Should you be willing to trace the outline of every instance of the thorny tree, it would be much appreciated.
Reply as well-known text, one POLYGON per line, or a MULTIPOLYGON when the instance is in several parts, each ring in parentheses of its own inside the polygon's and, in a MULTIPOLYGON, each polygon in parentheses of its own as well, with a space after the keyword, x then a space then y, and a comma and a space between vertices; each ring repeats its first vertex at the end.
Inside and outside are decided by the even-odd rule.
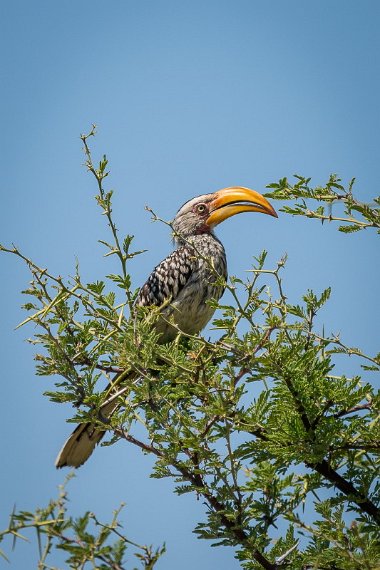
MULTIPOLYGON (((206 522, 199 523, 195 530, 199 537, 234 548, 243 568, 273 570, 282 568, 343 570, 380 567, 379 405, 379 397, 369 380, 380 371, 380 355, 368 356, 359 349, 346 346, 338 336, 327 336, 315 328, 315 317, 331 295, 328 288, 319 296, 309 290, 298 305, 288 303, 282 278, 283 258, 272 270, 265 267, 266 252, 261 253, 246 282, 233 276, 226 285, 233 298, 233 305, 218 304, 219 315, 212 325, 220 332, 214 343, 200 336, 179 336, 177 342, 159 345, 151 325, 158 314, 133 308, 135 293, 126 266, 139 252, 131 252, 132 237, 120 238, 112 213, 112 191, 105 190, 104 181, 108 174, 106 156, 95 167, 88 144, 94 130, 83 136, 87 168, 94 176, 98 185, 97 202, 107 219, 112 238, 111 243, 101 240, 109 255, 118 256, 121 273, 108 275, 93 283, 83 283, 78 269, 71 280, 55 276, 26 257, 17 247, 0 247, 28 264, 33 279, 25 293, 31 298, 24 306, 29 315, 22 324, 34 323, 38 331, 31 341, 42 348, 36 356, 38 375, 59 375, 61 381, 45 394, 54 402, 74 404, 75 421, 101 422, 98 411, 108 394, 102 391, 104 377, 123 386, 124 370, 138 371, 139 380, 132 383, 122 395, 122 408, 108 423, 110 445, 120 438, 156 457, 153 477, 171 477, 176 483, 176 493, 193 493, 207 503, 206 522), (341 375, 335 354, 359 357, 365 377, 341 375), (146 437, 136 437, 136 422, 144 427, 146 437), (116 286, 126 293, 124 301, 117 303, 116 286)), ((111 524, 101 524, 91 512, 77 519, 68 516, 64 489, 58 499, 34 513, 14 512, 0 538, 21 536, 21 530, 32 527, 37 531, 40 554, 39 569, 49 568, 48 560, 56 548, 66 551, 69 567, 126 568, 126 546, 134 546, 143 568, 152 568, 163 552, 134 544, 121 533, 117 510, 111 524)), ((294 201, 281 212, 340 223, 339 231, 350 232, 380 227, 380 198, 372 206, 355 200, 352 180, 347 190, 334 175, 324 187, 311 188, 310 180, 297 176, 293 185, 285 178, 269 186, 269 198, 294 201), (344 214, 334 217, 331 205, 340 206, 344 214)))

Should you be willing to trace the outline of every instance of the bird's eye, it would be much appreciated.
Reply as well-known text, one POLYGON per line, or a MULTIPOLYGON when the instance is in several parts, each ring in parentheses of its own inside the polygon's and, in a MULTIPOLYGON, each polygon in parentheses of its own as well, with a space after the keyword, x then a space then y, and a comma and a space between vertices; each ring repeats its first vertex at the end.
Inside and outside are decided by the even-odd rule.
POLYGON ((196 206, 196 209, 197 213, 202 214, 206 212, 207 208, 205 204, 201 203, 196 206))

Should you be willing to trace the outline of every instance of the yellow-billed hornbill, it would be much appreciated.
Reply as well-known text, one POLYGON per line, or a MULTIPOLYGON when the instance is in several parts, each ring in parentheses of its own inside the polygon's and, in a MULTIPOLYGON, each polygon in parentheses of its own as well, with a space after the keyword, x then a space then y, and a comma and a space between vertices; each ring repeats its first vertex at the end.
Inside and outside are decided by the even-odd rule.
MULTIPOLYGON (((155 268, 140 290, 136 300, 136 305, 162 307, 159 318, 154 325, 160 335, 159 342, 164 343, 172 341, 180 331, 190 335, 199 333, 213 316, 214 308, 207 302, 212 299, 219 300, 225 289, 217 276, 227 279, 227 263, 224 247, 213 232, 214 227, 231 216, 244 212, 260 212, 277 217, 275 210, 267 200, 258 192, 242 187, 231 187, 209 194, 199 196, 185 203, 178 211, 172 225, 174 240, 177 248, 155 268)), ((56 468, 67 466, 78 467, 84 463, 107 431, 89 422, 79 424, 65 443, 56 460, 56 468)), ((98 414, 106 421, 119 406, 118 401, 125 389, 119 389, 108 398, 98 414)), ((132 379, 132 375, 125 378, 125 383, 132 379)))

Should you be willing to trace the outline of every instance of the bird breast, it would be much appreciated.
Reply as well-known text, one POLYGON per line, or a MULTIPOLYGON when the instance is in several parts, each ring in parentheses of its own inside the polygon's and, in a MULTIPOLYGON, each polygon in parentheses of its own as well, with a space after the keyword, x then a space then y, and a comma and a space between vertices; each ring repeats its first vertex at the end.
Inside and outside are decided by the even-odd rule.
POLYGON ((161 335, 160 341, 164 343, 173 340, 179 331, 192 335, 201 331, 212 317, 214 310, 208 303, 211 299, 219 300, 224 291, 224 286, 217 280, 220 276, 226 279, 227 275, 227 269, 225 252, 223 246, 215 236, 209 234, 193 236, 187 243, 176 250, 155 268, 145 285, 141 289, 137 301, 138 305, 150 305, 163 306, 159 317, 155 325, 156 329, 161 335))

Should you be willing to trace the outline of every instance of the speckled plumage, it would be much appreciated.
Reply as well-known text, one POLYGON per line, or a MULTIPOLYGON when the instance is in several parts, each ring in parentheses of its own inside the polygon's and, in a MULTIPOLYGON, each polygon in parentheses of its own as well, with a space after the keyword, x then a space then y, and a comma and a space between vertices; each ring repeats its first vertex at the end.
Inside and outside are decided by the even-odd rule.
POLYGON ((156 323, 156 329, 162 334, 160 342, 168 342, 175 337, 179 330, 188 334, 196 334, 204 328, 213 315, 214 309, 206 302, 211 299, 219 299, 223 293, 225 287, 215 283, 219 275, 226 280, 227 274, 227 266, 225 253, 222 243, 211 233, 206 233, 193 236, 188 241, 173 252, 156 267, 140 290, 136 302, 138 306, 164 306, 161 312, 162 316, 156 323), (175 324, 174 328, 170 323, 171 319, 175 324))

